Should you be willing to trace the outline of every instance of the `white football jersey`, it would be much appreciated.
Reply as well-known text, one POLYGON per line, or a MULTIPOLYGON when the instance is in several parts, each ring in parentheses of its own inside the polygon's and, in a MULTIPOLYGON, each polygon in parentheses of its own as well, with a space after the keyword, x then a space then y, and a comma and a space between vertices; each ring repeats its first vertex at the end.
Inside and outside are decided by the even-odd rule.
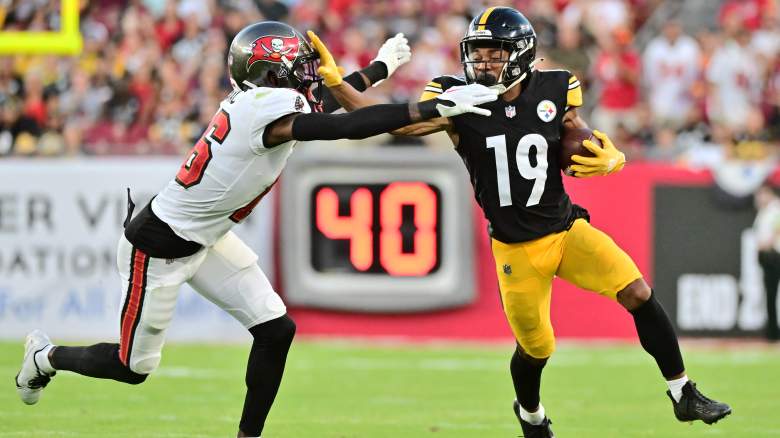
POLYGON ((152 211, 180 237, 210 247, 237 223, 244 219, 275 183, 291 154, 296 141, 291 141, 268 148, 263 145, 263 134, 267 125, 285 115, 296 112, 307 113, 311 111, 307 101, 301 94, 291 89, 279 88, 255 88, 244 91, 235 92, 220 103, 220 108, 201 138, 192 149, 176 176, 152 201, 152 211))

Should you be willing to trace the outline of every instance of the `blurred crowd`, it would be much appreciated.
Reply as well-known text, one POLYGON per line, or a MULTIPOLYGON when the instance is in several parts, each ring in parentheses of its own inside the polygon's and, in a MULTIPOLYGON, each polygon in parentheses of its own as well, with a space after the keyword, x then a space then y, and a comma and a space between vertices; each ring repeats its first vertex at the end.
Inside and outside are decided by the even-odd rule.
MULTIPOLYGON (((0 155, 41 156, 156 154, 182 154, 196 141, 230 87, 226 70, 226 50, 233 36, 245 25, 260 20, 284 20, 302 31, 316 30, 348 72, 368 64, 385 38, 402 31, 412 43, 412 61, 397 71, 395 77, 370 91, 380 100, 400 101, 417 98, 426 82, 441 74, 461 74, 459 42, 471 17, 487 6, 501 4, 517 7, 531 19, 539 37, 539 56, 546 58, 540 68, 566 68, 574 71, 584 85, 586 105, 583 110, 591 125, 609 133, 615 143, 634 158, 692 164, 735 156, 753 160, 771 156, 780 137, 780 25, 777 0, 713 0, 702 5, 718 3, 711 21, 695 27, 673 18, 654 24, 651 18, 666 6, 662 0, 522 0, 510 1, 444 0, 81 0, 81 28, 84 50, 78 57, 18 56, 0 58, 0 155)), ((57 30, 60 0, 8 0, 0 3, 2 30, 57 30)))

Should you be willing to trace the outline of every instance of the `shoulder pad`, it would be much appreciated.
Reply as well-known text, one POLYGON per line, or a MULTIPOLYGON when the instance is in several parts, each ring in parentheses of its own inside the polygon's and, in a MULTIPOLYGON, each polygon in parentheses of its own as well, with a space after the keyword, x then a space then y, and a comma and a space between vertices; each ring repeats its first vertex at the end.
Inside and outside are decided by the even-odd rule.
POLYGON ((454 86, 462 85, 466 85, 466 82, 464 78, 450 75, 443 75, 445 76, 440 76, 433 79, 427 83, 419 100, 423 101, 435 98, 444 91, 454 86))
POLYGON ((463 76, 448 75, 444 75, 434 79, 434 81, 438 81, 442 86, 443 89, 445 90, 454 86, 462 86, 468 84, 463 76))

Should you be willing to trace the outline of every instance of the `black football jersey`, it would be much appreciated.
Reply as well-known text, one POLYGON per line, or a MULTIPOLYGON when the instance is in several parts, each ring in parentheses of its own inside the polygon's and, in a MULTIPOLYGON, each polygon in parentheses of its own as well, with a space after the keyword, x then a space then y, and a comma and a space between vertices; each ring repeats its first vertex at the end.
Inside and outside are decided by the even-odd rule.
MULTIPOLYGON (((499 96, 498 100, 480 106, 491 110, 492 115, 488 117, 469 113, 451 118, 454 132, 460 137, 456 149, 467 167, 477 200, 490 224, 490 233, 493 238, 506 243, 524 242, 567 229, 577 217, 587 217, 585 210, 572 204, 564 188, 559 162, 564 113, 571 107, 582 105, 580 82, 568 70, 547 71, 534 71, 523 84, 524 88, 515 100, 508 102, 499 96)), ((462 77, 443 76, 435 79, 426 86, 422 99, 430 98, 453 86, 467 84, 462 77)))

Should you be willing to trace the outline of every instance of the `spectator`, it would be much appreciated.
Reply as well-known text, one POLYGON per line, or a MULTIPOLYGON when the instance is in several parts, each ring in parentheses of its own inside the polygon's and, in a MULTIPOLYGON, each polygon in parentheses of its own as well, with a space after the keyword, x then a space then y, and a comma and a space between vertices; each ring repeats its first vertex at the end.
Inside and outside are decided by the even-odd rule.
POLYGON ((33 153, 36 140, 40 133, 40 129, 36 122, 30 117, 25 115, 22 111, 21 103, 15 97, 0 97, 0 156, 17 155, 25 155, 33 153))
POLYGON ((180 0, 178 3, 177 12, 180 18, 186 22, 190 21, 194 21, 199 28, 206 28, 211 23, 212 17, 212 12, 216 4, 216 0, 180 0))
POLYGON ((640 55, 631 47, 631 34, 626 28, 618 28, 612 34, 612 38, 600 38, 600 44, 603 50, 597 55, 593 68, 593 76, 595 84, 600 91, 600 95, 597 108, 593 112, 592 119, 596 128, 610 133, 616 130, 618 123, 622 124, 629 132, 636 132, 638 125, 635 111, 639 103, 639 80, 641 69, 640 55))
POLYGON ((168 51, 175 41, 179 39, 183 33, 184 25, 183 21, 178 16, 176 10, 176 5, 174 1, 168 1, 161 19, 155 24, 155 32, 158 44, 162 52, 168 51))
POLYGON ((278 21, 287 21, 289 10, 288 6, 283 2, 276 0, 255 0, 255 4, 260 13, 262 14, 265 20, 278 21))
POLYGON ((750 34, 744 31, 739 23, 732 20, 731 24, 728 29, 730 38, 719 48, 715 52, 709 65, 706 75, 710 88, 707 95, 706 107, 709 118, 715 123, 720 123, 735 131, 740 132, 745 129, 750 110, 760 106, 761 88, 760 61, 749 46, 750 40, 750 34))
POLYGON ((569 69, 573 73, 582 81, 588 79, 586 75, 590 67, 590 58, 584 49, 582 42, 584 35, 582 31, 577 24, 560 19, 559 22, 557 36, 557 44, 551 47, 545 49, 545 53, 550 57, 550 61, 562 68, 569 69))
POLYGON ((763 272, 763 278, 766 297, 767 320, 765 331, 766 338, 771 341, 776 341, 780 340, 777 316, 777 305, 778 283, 780 279, 780 200, 777 196, 772 186, 765 182, 755 193, 754 200, 757 213, 753 227, 758 247, 758 260, 763 272))
POLYGON ((426 29, 422 21, 422 2, 415 0, 398 0, 395 2, 396 8, 396 16, 389 20, 390 33, 395 34, 400 32, 405 34, 410 41, 416 41, 420 36, 421 30, 426 29))
POLYGON ((677 161, 684 151, 679 142, 675 130, 667 127, 658 129, 654 133, 653 146, 645 151, 645 157, 650 160, 673 163, 677 161))
MULTIPOLYGON (((237 32, 250 22, 265 19, 289 20, 301 30, 313 29, 326 39, 339 62, 351 71, 369 61, 385 38, 401 30, 411 39, 414 56, 392 79, 368 91, 380 100, 416 99, 427 81, 442 74, 462 74, 458 43, 474 13, 482 7, 498 5, 497 0, 393 0, 91 0, 83 3, 80 24, 85 47, 79 57, 23 56, 0 58, 0 151, 1 155, 137 153, 145 152, 179 154, 198 139, 212 114, 201 114, 200 109, 222 98, 229 88, 224 71, 226 46, 237 32)), ((676 23, 667 23, 662 35, 652 40, 639 58, 630 37, 661 2, 657 0, 514 0, 508 3, 522 11, 535 24, 539 37, 539 55, 549 59, 538 67, 571 69, 597 98, 586 98, 582 111, 598 127, 621 139, 632 158, 671 159, 678 153, 694 162, 718 162, 729 151, 748 155, 780 139, 780 28, 774 0, 725 0, 718 14, 724 29, 697 30, 698 44, 682 33, 676 23)), ((7 30, 50 30, 58 28, 59 0, 12 0, 3 27, 7 30)))
POLYGON ((650 41, 644 53, 643 59, 644 71, 644 82, 648 91, 648 99, 656 126, 671 126, 675 128, 681 127, 685 124, 687 115, 693 108, 694 100, 691 92, 695 82, 699 77, 700 72, 698 63, 699 51, 698 45, 694 39, 682 33, 682 28, 679 22, 672 20, 664 25, 662 34, 650 41))
POLYGON ((342 54, 338 57, 340 65, 347 71, 354 71, 359 69, 363 66, 368 65, 374 55, 374 51, 369 51, 365 40, 362 36, 360 30, 356 28, 351 28, 344 31, 342 38, 343 39, 342 54))
POLYGON ((728 22, 732 21, 738 23, 740 27, 743 27, 749 31, 753 31, 759 28, 762 20, 762 16, 773 13, 775 9, 774 0, 726 0, 721 6, 719 13, 719 21, 722 26, 726 27, 728 22))
POLYGON ((36 69, 30 69, 25 77, 24 84, 24 93, 23 114, 34 121, 38 129, 43 127, 47 118, 46 107, 44 100, 44 88, 42 78, 42 74, 36 69))
POLYGON ((13 70, 13 59, 9 57, 0 57, 0 98, 18 98, 22 96, 23 87, 21 79, 17 76, 13 70))

